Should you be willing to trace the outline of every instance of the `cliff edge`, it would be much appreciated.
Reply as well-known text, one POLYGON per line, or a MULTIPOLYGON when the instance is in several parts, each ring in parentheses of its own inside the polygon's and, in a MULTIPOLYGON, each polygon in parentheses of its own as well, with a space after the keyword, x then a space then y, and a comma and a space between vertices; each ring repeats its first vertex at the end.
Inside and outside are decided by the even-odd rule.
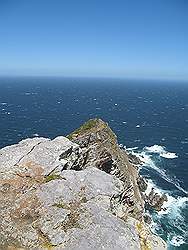
POLYGON ((144 181, 138 172, 137 165, 139 161, 120 148, 117 142, 116 136, 106 123, 99 119, 90 120, 67 137, 60 136, 52 140, 44 138, 34 138, 24 140, 15 145, 8 146, 0 150, 0 249, 81 249, 85 250, 90 249, 140 249, 144 250, 155 249, 167 249, 164 241, 152 233, 144 220, 144 213, 145 203, 144 192, 146 187, 144 181))

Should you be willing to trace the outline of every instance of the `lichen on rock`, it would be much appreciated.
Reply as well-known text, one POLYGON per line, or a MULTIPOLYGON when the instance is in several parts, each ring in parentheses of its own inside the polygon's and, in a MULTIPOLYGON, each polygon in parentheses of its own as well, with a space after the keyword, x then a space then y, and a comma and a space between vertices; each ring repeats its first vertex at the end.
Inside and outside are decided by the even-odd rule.
MULTIPOLYGON (((18 144, 6 147, 0 150, 0 214, 1 218, 0 225, 0 249, 93 249, 141 249, 146 246, 151 246, 151 249, 166 249, 165 243, 158 237, 151 233, 144 221, 144 215, 145 201, 142 193, 146 188, 144 180, 140 176, 134 163, 136 159, 130 158, 126 152, 119 147, 116 136, 107 124, 98 118, 87 122, 68 137, 60 136, 52 140, 43 138, 36 138, 23 140, 18 144), (147 242, 143 236, 142 231, 147 232, 147 242)), ((160 207, 162 200, 157 200, 160 207)))

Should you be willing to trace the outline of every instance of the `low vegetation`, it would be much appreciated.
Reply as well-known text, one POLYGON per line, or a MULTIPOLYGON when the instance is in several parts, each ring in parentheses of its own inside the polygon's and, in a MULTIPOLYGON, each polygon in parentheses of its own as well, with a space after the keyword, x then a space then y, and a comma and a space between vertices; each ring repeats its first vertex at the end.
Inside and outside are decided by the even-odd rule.
POLYGON ((79 128, 77 129, 69 135, 66 137, 71 140, 72 138, 73 140, 74 135, 79 134, 79 135, 85 133, 86 131, 91 129, 97 126, 97 124, 99 121, 99 119, 95 118, 97 119, 91 119, 89 120, 85 123, 79 128))
POLYGON ((53 180, 59 179, 63 179, 63 177, 61 175, 57 174, 51 174, 45 177, 45 183, 49 182, 53 180))

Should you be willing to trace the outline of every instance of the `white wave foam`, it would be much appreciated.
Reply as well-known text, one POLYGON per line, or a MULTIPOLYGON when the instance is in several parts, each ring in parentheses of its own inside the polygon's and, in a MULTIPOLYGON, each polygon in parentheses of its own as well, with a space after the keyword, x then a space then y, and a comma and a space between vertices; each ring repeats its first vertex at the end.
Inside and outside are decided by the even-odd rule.
POLYGON ((188 144, 188 141, 186 137, 185 140, 181 141, 181 144, 188 144))
POLYGON ((155 165, 154 161, 151 159, 150 154, 149 156, 146 152, 142 151, 143 152, 139 153, 132 152, 132 154, 136 155, 143 163, 144 166, 154 169, 157 172, 162 176, 166 178, 167 177, 165 173, 165 170, 161 169, 155 165))
POLYGON ((158 216, 165 215, 163 214, 168 214, 171 219, 174 219, 178 217, 181 217, 180 213, 180 209, 186 206, 187 203, 188 205, 188 197, 178 197, 176 198, 172 196, 165 190, 161 189, 155 185, 153 181, 149 179, 148 181, 147 179, 147 188, 145 192, 146 196, 147 194, 148 196, 151 191, 153 187, 155 191, 155 192, 159 194, 159 195, 166 194, 167 198, 167 201, 165 201, 162 207, 165 210, 162 210, 158 212, 158 216))
POLYGON ((188 201, 188 197, 179 197, 175 198, 170 195, 167 193, 166 193, 168 201, 163 204, 162 208, 166 209, 161 211, 157 214, 161 215, 168 214, 170 217, 170 219, 177 219, 179 217, 180 220, 183 220, 182 215, 181 217, 180 210, 184 207, 185 207, 188 201))
POLYGON ((34 132, 33 136, 38 137, 39 137, 39 134, 35 133, 34 132))
POLYGON ((158 145, 154 145, 152 146, 143 148, 147 151, 153 153, 159 154, 161 157, 169 159, 173 159, 179 157, 175 154, 177 153, 168 152, 165 148, 166 147, 158 145))
POLYGON ((135 139, 134 142, 140 142, 142 140, 138 139, 135 139))
POLYGON ((124 149, 128 151, 130 151, 138 149, 138 147, 126 148, 124 145, 124 149))
POLYGON ((178 247, 185 243, 185 242, 182 236, 176 235, 178 236, 173 236, 169 243, 174 246, 177 246, 178 247))
MULTIPOLYGON (((184 229, 183 231, 182 227, 185 223, 184 219, 181 214, 181 209, 187 205, 188 203, 188 197, 178 197, 176 198, 172 196, 165 190, 161 189, 155 185, 153 181, 149 179, 147 182, 148 186, 145 192, 147 196, 154 187, 155 192, 156 192, 161 195, 165 193, 167 196, 168 201, 164 202, 163 206, 161 211, 157 213, 157 218, 160 219, 164 214, 166 218, 168 218, 169 223, 173 225, 179 229, 184 235, 184 229), (178 225, 177 223, 178 220, 178 225)), ((178 235, 174 235, 171 233, 169 233, 168 238, 168 243, 171 245, 175 246, 179 246, 185 243, 183 236, 178 235)), ((151 225, 151 230, 155 233, 158 228, 158 223, 154 220, 151 225)))
MULTIPOLYGON (((185 223, 184 219, 181 214, 181 209, 187 205, 188 203, 188 197, 178 197, 176 198, 172 196, 165 190, 163 190, 156 186, 153 181, 149 179, 147 183, 149 185, 148 186, 145 192, 147 196, 154 187, 155 192, 156 192, 161 195, 165 193, 167 196, 167 201, 163 203, 162 209, 164 209, 157 213, 157 219, 161 218, 164 214, 166 218, 168 218, 169 223, 173 225, 179 229, 184 235, 184 229, 183 231, 182 227, 185 223)), ((178 235, 174 235, 171 233, 169 233, 168 238, 168 243, 171 245, 175 246, 179 246, 185 243, 184 239, 183 237, 178 235)), ((154 220, 151 225, 151 230, 155 233, 158 228, 158 223, 154 220)))
POLYGON ((158 145, 154 145, 149 147, 148 146, 144 147, 147 151, 154 153, 159 153, 159 154, 164 151, 164 150, 163 146, 158 145))
MULTIPOLYGON (((153 221, 151 225, 151 230, 156 232, 157 228, 160 227, 160 222, 158 225, 158 220, 164 219, 163 215, 167 219, 169 224, 174 227, 177 228, 180 233, 176 234, 175 232, 168 233, 168 244, 175 246, 179 246, 185 243, 183 236, 179 236, 185 234, 184 229, 185 221, 181 213, 181 209, 188 205, 188 197, 180 197, 180 196, 176 198, 171 195, 170 191, 165 190, 161 189, 157 186, 155 184, 151 179, 147 179, 147 188, 145 192, 147 196, 153 188, 157 193, 161 195, 165 193, 167 196, 167 201, 162 205, 163 210, 162 210, 155 215, 157 220, 153 221)), ((154 170, 158 173, 160 177, 173 184, 177 189, 181 190, 184 194, 188 194, 188 192, 181 187, 177 179, 167 174, 165 170, 157 166, 152 158, 152 152, 160 155, 165 153, 166 154, 168 153, 163 146, 155 145, 151 147, 145 147, 143 151, 139 152, 138 153, 138 149, 130 148, 129 152, 135 155, 143 162, 143 167, 150 168, 154 170)))
MULTIPOLYGON (((152 159, 150 153, 149 155, 147 151, 143 151, 139 153, 133 151, 131 152, 134 156, 135 155, 143 162, 143 166, 150 168, 156 171, 159 175, 162 178, 166 181, 172 184, 179 190, 185 194, 188 194, 188 191, 187 191, 181 187, 177 179, 174 178, 167 174, 165 169, 162 169, 158 167, 152 159)), ((158 150, 160 150, 156 148, 158 147, 154 147, 155 151, 158 150)), ((146 148, 145 146, 144 150, 146 148)))
POLYGON ((171 159, 178 158, 178 157, 175 153, 168 152, 160 154, 160 156, 164 158, 171 159))
POLYGON ((146 196, 147 194, 148 196, 151 191, 153 187, 155 191, 156 192, 161 195, 164 193, 164 190, 159 188, 160 187, 157 187, 151 179, 148 179, 147 182, 147 188, 145 192, 146 196))

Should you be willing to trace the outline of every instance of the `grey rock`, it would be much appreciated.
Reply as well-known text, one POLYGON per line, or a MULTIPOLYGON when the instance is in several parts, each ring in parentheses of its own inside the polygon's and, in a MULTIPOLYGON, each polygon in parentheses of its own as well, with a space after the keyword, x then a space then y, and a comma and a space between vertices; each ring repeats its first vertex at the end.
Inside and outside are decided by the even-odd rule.
POLYGON ((85 168, 92 166, 104 171, 115 176, 124 183, 125 189, 129 186, 131 187, 131 196, 123 200, 123 202, 127 201, 127 206, 130 206, 127 211, 133 216, 138 218, 142 215, 144 208, 144 201, 140 192, 139 188, 137 184, 137 180, 139 176, 137 169, 131 162, 130 164, 130 159, 127 153, 119 147, 116 136, 110 128, 108 124, 99 119, 94 119, 87 122, 77 130, 68 136, 73 142, 77 143, 80 147, 88 152, 84 167, 85 168))
POLYGON ((142 165, 142 162, 137 156, 130 153, 128 155, 129 162, 136 166, 142 165))
POLYGON ((165 201, 166 203, 168 200, 167 196, 165 195, 167 194, 163 194, 161 195, 155 192, 154 188, 152 188, 152 189, 146 198, 146 202, 148 206, 149 206, 155 210, 157 211, 161 211, 163 209, 162 207, 165 201))
POLYGON ((41 138, 35 138, 31 139, 27 139, 22 141, 18 144, 10 146, 8 146, 0 150, 0 175, 1 179, 4 178, 8 178, 15 175, 16 171, 20 169, 19 168, 18 166, 22 160, 34 150, 36 146, 41 144, 43 142, 49 142, 49 139, 41 138))
MULTIPOLYGON (((131 165, 126 154, 118 147, 115 136, 107 125, 99 122, 97 130, 91 130, 86 126, 88 132, 72 141, 61 136, 52 140, 44 138, 36 138, 24 140, 18 144, 6 147, 0 150, 0 245, 0 249, 79 249, 141 249, 141 239, 145 240, 146 235, 138 230, 137 224, 141 223, 144 232, 146 226, 143 220, 143 201, 137 184, 138 176, 137 170, 131 165)), ((159 238, 146 230, 154 249, 166 249, 165 243, 159 238)), ((151 194, 149 198, 156 197, 155 194, 151 194)), ((160 198, 157 203, 160 205, 160 198)))
MULTIPOLYGON (((53 240, 54 244, 59 242, 63 243, 65 249, 139 249, 139 243, 138 236, 133 226, 131 231, 130 226, 113 215, 110 210, 110 197, 113 195, 118 193, 122 187, 122 183, 118 179, 95 168, 89 168, 78 172, 71 170, 67 170, 62 173, 64 179, 60 180, 54 180, 41 186, 38 192, 38 196, 46 208, 56 206, 61 210, 70 212, 69 216, 67 216, 67 222, 63 215, 62 217, 64 221, 60 226, 66 233, 66 237, 62 233, 62 238, 58 237, 58 242, 53 240)), ((51 234, 52 230, 50 230, 45 226, 41 230, 52 241, 51 234)), ((54 227, 52 219, 48 221, 52 228, 54 227)), ((56 227, 56 231, 60 229, 56 227)), ((53 210, 52 214, 55 214, 53 210)))
POLYGON ((144 216, 144 220, 147 224, 151 224, 152 223, 152 219, 150 215, 146 214, 144 216))
POLYGON ((83 230, 77 228, 71 231, 68 236, 68 245, 65 241, 65 249, 140 249, 139 239, 134 227, 112 215, 107 211, 103 209, 94 201, 90 201, 83 206, 87 210, 84 220, 82 220, 80 224, 83 230), (84 223, 88 221, 87 217, 88 215, 90 219, 90 223, 84 223), (85 237, 87 234, 87 238, 85 237))
POLYGON ((62 172, 61 175, 64 178, 61 180, 54 180, 40 186, 40 189, 38 195, 40 199, 45 203, 47 202, 47 205, 51 205, 58 201, 62 199, 65 202, 69 202, 74 199, 78 196, 79 200, 80 195, 84 194, 84 197, 88 200, 100 195, 111 197, 114 194, 118 194, 121 189, 123 189, 123 183, 116 178, 101 171, 96 168, 88 168, 81 171, 67 170, 62 172))
POLYGON ((141 192, 145 192, 147 188, 147 183, 145 179, 141 176, 139 176, 137 180, 137 183, 139 188, 141 192))

